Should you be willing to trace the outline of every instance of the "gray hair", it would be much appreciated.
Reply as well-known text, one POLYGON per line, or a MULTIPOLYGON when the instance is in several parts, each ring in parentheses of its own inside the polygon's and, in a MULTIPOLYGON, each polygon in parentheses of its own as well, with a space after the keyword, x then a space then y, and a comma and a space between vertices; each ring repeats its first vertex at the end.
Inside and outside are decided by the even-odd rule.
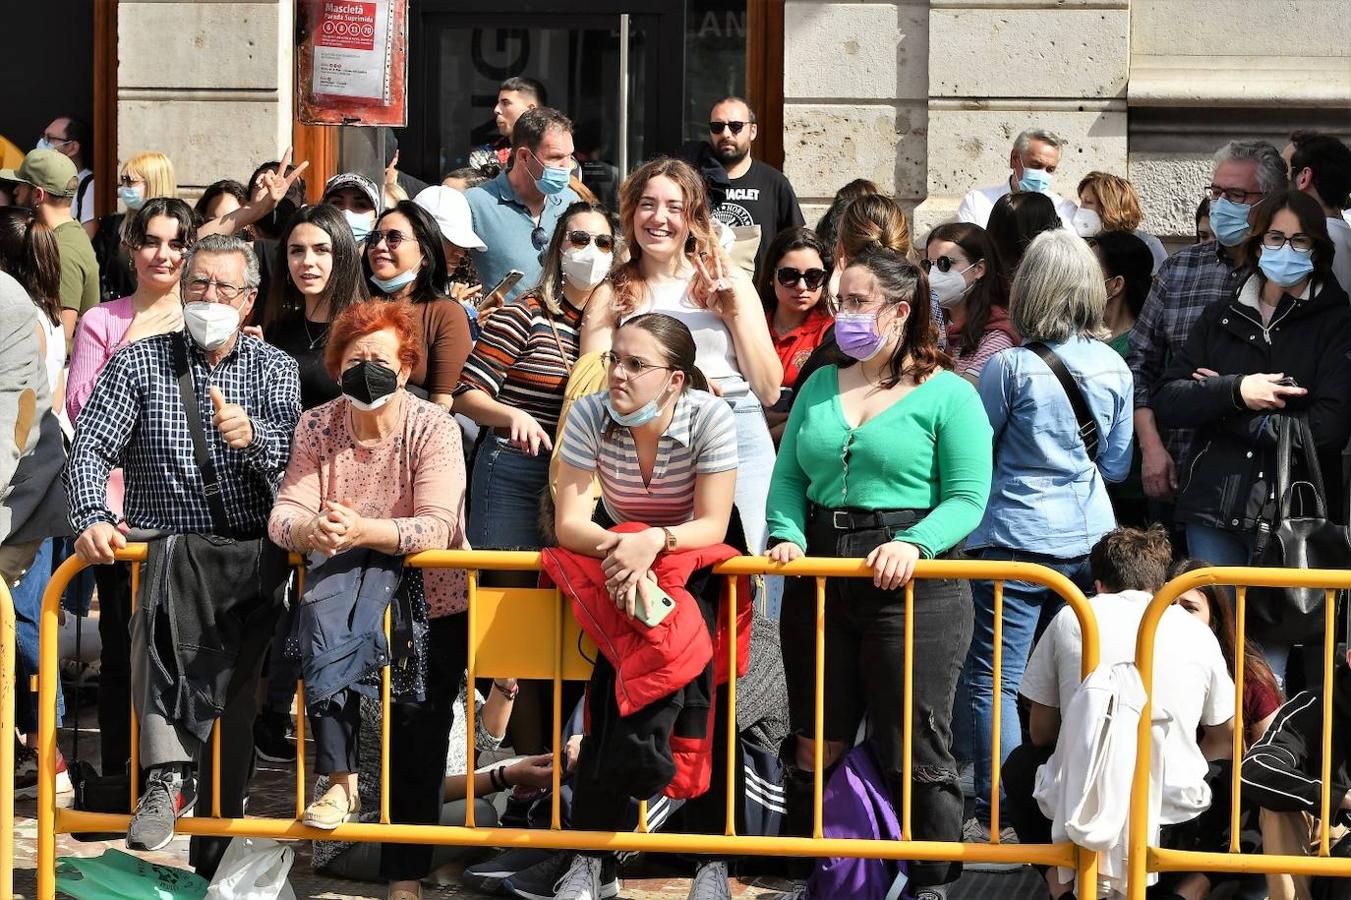
POLYGON ((1268 194, 1288 187, 1288 167, 1277 148, 1268 142, 1262 141, 1230 141, 1218 150, 1213 158, 1216 167, 1226 162, 1239 161, 1250 161, 1256 163, 1256 171, 1259 188, 1263 194, 1268 194))
POLYGON ((1017 270, 1011 290, 1010 313, 1014 325, 1026 341, 1060 342, 1074 336, 1103 339, 1109 335, 1103 321, 1107 297, 1102 270, 1097 258, 1084 240, 1064 229, 1053 229, 1037 235, 1030 244, 1017 270))
POLYGON ((1068 143, 1064 138, 1051 131, 1037 128, 1023 130, 1015 139, 1014 146, 1020 157, 1026 154, 1032 141, 1041 141, 1054 147, 1058 150, 1062 150, 1068 143))
POLYGON ((225 254, 236 253, 241 255, 245 262, 245 284, 248 289, 257 289, 261 282, 259 262, 251 244, 234 235, 211 234, 202 237, 187 249, 184 255, 181 280, 187 281, 194 259, 199 253, 214 254, 225 254))

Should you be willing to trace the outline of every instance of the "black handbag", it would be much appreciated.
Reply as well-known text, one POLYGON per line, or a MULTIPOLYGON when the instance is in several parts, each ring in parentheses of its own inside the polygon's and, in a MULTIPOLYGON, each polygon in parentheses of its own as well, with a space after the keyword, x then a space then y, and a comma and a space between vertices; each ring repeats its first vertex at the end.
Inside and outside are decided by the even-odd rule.
MULTIPOLYGON (((1343 569, 1351 567, 1351 531, 1328 518, 1324 484, 1310 425, 1304 414, 1282 416, 1278 429, 1274 493, 1260 522, 1253 554, 1253 564, 1261 567, 1303 569, 1343 569), (1303 506, 1295 512, 1293 501, 1296 488, 1306 486, 1312 494, 1311 510, 1303 506), (1296 452, 1303 453, 1307 481, 1292 481, 1292 466, 1296 452)), ((1264 641, 1293 644, 1323 641, 1325 590, 1321 588, 1289 588, 1253 588, 1248 591, 1247 624, 1250 633, 1261 634, 1264 641)))

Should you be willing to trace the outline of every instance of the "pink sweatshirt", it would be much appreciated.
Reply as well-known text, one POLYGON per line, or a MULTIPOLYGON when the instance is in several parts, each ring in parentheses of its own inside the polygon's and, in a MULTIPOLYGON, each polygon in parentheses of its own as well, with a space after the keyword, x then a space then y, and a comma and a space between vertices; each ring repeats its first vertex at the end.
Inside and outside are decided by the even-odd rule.
POLYGON ((99 304, 82 316, 75 331, 65 398, 66 410, 71 423, 76 422, 78 414, 91 394, 98 376, 110 357, 123 346, 134 316, 132 301, 129 296, 99 304))
MULTIPOLYGON (((394 519, 399 535, 398 555, 434 549, 470 549, 464 531, 466 476, 459 427, 443 408, 405 393, 394 401, 403 403, 402 418, 391 434, 376 444, 359 445, 350 429, 349 402, 344 396, 304 413, 297 426, 291 456, 269 523, 269 537, 287 550, 303 552, 293 536, 319 512, 324 501, 352 499, 356 513, 364 517, 394 519)), ((466 576, 461 570, 429 569, 424 572, 425 593, 431 619, 463 611, 467 606, 466 576)))

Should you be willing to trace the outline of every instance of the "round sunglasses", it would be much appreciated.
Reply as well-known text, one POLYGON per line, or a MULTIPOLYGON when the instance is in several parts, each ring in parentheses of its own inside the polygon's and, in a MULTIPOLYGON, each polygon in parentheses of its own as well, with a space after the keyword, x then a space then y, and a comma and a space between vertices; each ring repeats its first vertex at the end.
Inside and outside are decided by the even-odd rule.
POLYGON ((785 266, 777 269, 775 275, 777 282, 785 288, 794 288, 801 280, 809 291, 819 289, 825 280, 826 274, 825 270, 820 268, 811 268, 804 270, 799 270, 798 268, 785 266))
POLYGON ((730 130, 732 135, 739 135, 748 123, 740 121, 719 122, 715 121, 709 123, 709 129, 712 134, 719 135, 723 133, 724 129, 730 130))
POLYGON ((582 250, 593 242, 601 252, 608 254, 612 252, 615 243, 613 235, 607 234, 593 234, 583 230, 568 230, 565 235, 569 244, 573 249, 582 250))
POLYGON ((370 232, 367 238, 367 249, 375 249, 383 240, 390 250, 396 250, 404 241, 413 240, 413 237, 398 230, 381 230, 377 229, 370 232))
POLYGON ((926 274, 933 268, 937 268, 939 272, 946 273, 951 270, 954 266, 962 266, 962 261, 945 256, 940 256, 937 260, 921 259, 920 264, 926 274))

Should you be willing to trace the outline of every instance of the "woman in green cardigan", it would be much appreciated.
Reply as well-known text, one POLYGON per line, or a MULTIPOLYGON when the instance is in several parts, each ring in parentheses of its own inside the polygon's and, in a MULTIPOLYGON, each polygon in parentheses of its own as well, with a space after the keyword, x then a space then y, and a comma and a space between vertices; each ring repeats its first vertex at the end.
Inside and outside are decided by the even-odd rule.
MULTIPOLYGON (((834 332, 845 361, 817 370, 802 388, 786 427, 769 492, 770 558, 784 563, 802 556, 865 558, 874 578, 826 580, 824 765, 831 768, 851 746, 865 713, 870 724, 868 740, 898 799, 902 786, 905 589, 918 559, 945 558, 981 520, 989 493, 992 465, 992 431, 974 387, 950 370, 950 360, 938 347, 926 276, 900 254, 880 249, 853 259, 841 278, 834 332)), ((914 840, 961 841, 963 799, 951 750, 951 714, 955 689, 972 634, 971 598, 966 581, 924 578, 914 585, 913 784, 904 786, 911 794, 914 840)), ((796 746, 785 753, 791 770, 790 821, 803 822, 802 802, 810 797, 814 726, 815 579, 792 578, 786 592, 780 626, 796 746)), ((908 874, 920 900, 945 896, 942 887, 960 875, 959 863, 911 861, 908 874)))

